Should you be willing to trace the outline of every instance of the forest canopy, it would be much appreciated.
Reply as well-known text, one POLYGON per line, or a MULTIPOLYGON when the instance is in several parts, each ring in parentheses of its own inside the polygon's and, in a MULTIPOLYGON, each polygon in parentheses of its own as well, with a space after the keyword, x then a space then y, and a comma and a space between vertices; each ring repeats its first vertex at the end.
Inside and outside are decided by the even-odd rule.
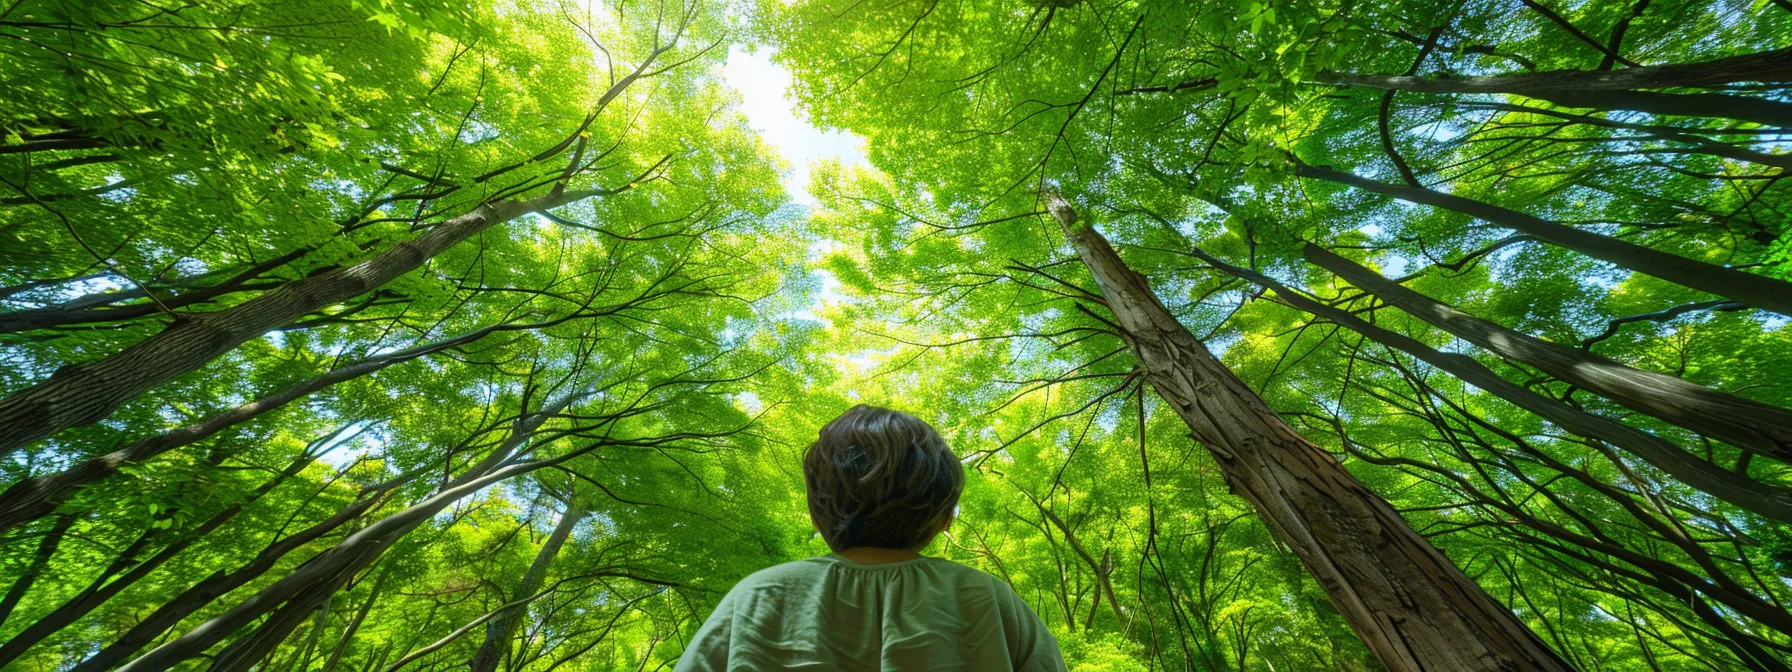
POLYGON ((1392 3, 1114 0, 477 0, 444 3, 383 0, 0 1, 0 528, 0 668, 11 670, 529 671, 668 670, 721 595, 754 570, 828 552, 804 510, 801 455, 825 422, 859 402, 905 409, 938 427, 967 470, 957 520, 924 551, 982 569, 1013 588, 1051 628, 1072 670, 1792 670, 1792 185, 1792 3, 1785 0, 1404 0, 1392 3), (862 139, 865 163, 819 162, 800 195, 783 186, 792 165, 756 132, 722 66, 741 52, 764 54, 793 76, 787 95, 814 124, 862 139))

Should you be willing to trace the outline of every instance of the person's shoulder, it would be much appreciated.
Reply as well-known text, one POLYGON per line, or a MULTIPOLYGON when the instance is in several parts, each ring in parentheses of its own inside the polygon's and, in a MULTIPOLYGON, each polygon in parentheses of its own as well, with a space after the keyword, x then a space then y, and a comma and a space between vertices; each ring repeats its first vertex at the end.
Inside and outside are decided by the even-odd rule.
POLYGON ((750 589, 760 586, 785 584, 807 580, 826 572, 826 565, 821 558, 808 558, 767 567, 750 574, 737 583, 735 590, 750 589))
POLYGON ((940 575, 949 578, 961 587, 983 588, 1001 595, 1012 594, 1012 590, 1006 581, 975 567, 944 558, 931 556, 926 559, 930 566, 940 575))

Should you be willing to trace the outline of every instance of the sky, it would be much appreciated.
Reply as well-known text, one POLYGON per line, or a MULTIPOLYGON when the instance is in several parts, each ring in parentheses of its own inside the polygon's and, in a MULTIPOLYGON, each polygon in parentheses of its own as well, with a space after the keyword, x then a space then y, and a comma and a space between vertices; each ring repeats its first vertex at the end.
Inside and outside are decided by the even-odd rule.
POLYGON ((772 61, 768 49, 749 54, 737 47, 732 49, 722 71, 724 80, 741 94, 742 100, 740 108, 750 126, 790 164, 782 183, 796 203, 811 207, 816 203, 807 192, 811 164, 821 159, 836 158, 849 165, 865 163, 861 139, 847 132, 820 130, 794 110, 794 101, 787 95, 793 79, 787 70, 772 61))
MULTIPOLYGON (((782 184, 794 202, 806 209, 817 205, 807 190, 811 168, 818 161, 831 158, 848 165, 864 164, 863 139, 843 131, 823 131, 799 114, 789 93, 793 78, 788 70, 772 61, 769 51, 747 52, 737 47, 731 50, 722 71, 723 79, 741 95, 740 111, 747 117, 748 123, 789 165, 783 175, 782 184)), ((840 283, 831 274, 816 269, 820 287, 809 306, 785 316, 819 321, 819 308, 846 298, 839 291, 840 283)), ((810 249, 812 260, 826 254, 829 241, 822 241, 810 249)))

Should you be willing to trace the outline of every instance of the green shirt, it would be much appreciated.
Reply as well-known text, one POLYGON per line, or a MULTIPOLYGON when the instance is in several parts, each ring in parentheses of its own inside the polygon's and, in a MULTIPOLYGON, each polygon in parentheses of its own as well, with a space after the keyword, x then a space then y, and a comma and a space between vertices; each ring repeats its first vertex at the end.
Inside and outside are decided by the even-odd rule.
POLYGON ((897 671, 992 671, 1061 672, 1066 669, 1056 642, 1035 613, 1003 582, 983 572, 947 560, 925 557, 901 562, 869 565, 830 555, 775 566, 750 575, 733 587, 698 631, 676 667, 676 672, 718 672, 790 670, 897 671))

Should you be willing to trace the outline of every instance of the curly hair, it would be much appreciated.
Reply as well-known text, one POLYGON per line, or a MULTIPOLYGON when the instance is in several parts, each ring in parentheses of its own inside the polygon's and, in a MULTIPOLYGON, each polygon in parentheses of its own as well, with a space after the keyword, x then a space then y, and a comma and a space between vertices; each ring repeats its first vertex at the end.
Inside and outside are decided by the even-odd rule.
POLYGON ((809 512, 824 541, 835 551, 861 546, 918 550, 927 545, 954 512, 965 481, 962 465, 933 426, 909 414, 879 407, 858 404, 828 423, 805 452, 803 463, 809 512))

